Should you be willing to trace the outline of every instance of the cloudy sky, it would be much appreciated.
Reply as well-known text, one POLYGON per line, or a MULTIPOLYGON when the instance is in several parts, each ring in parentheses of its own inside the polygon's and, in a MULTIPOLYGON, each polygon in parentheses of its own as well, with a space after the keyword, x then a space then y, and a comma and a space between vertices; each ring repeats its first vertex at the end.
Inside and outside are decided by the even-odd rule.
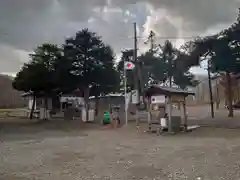
MULTIPOLYGON (((96 32, 101 35, 104 41, 112 46, 117 54, 124 49, 133 47, 133 22, 137 22, 139 41, 139 45, 141 49, 147 48, 144 43, 150 30, 154 30, 157 34, 156 42, 160 43, 169 37, 178 46, 186 40, 188 40, 192 37, 200 35, 210 34, 216 32, 232 23, 236 18, 236 13, 237 7, 240 7, 240 0, 0 0, 0 73, 16 73, 20 68, 23 63, 28 61, 28 54, 38 45, 45 42, 62 44, 65 38, 74 35, 74 33, 82 28, 88 28, 96 32)), ((195 68, 194 71, 198 73, 202 71, 195 68)))

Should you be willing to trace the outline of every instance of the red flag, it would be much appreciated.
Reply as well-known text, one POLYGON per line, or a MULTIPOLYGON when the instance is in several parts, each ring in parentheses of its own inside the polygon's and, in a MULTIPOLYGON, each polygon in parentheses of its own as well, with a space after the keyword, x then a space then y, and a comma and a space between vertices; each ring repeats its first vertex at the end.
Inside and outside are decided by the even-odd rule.
POLYGON ((125 62, 124 68, 127 70, 131 70, 135 68, 135 64, 131 62, 125 62))

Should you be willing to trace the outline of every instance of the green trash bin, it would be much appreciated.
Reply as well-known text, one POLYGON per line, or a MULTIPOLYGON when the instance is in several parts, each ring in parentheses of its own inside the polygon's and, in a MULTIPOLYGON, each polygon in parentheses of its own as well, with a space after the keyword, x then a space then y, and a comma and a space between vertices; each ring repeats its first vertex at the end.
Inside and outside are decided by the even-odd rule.
POLYGON ((104 113, 103 120, 103 124, 110 124, 110 120, 111 122, 110 117, 110 112, 109 111, 105 111, 104 113))

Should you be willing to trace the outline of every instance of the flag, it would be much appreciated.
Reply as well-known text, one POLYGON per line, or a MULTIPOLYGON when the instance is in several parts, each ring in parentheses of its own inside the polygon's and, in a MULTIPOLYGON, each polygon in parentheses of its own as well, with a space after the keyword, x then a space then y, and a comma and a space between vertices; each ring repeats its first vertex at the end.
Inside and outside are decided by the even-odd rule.
POLYGON ((135 68, 135 64, 131 62, 127 61, 126 61, 124 65, 124 68, 127 70, 131 70, 135 68))

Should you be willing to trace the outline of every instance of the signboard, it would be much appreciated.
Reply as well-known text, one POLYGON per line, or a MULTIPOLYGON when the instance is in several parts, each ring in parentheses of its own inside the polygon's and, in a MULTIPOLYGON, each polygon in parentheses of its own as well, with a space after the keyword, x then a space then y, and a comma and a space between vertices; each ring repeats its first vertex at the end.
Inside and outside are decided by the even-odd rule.
POLYGON ((161 95, 162 96, 152 96, 151 99, 151 103, 154 104, 165 104, 165 100, 166 100, 165 96, 161 95))
POLYGON ((137 90, 133 90, 132 93, 132 104, 136 104, 139 103, 138 100, 138 91, 137 90))
POLYGON ((70 97, 64 96, 60 98, 60 102, 63 102, 61 103, 66 102, 74 102, 72 101, 77 102, 79 103, 77 104, 81 104, 84 105, 84 98, 82 97, 70 97))
POLYGON ((143 101, 143 97, 141 95, 139 98, 141 99, 138 100, 138 91, 136 90, 132 90, 132 92, 127 93, 126 98, 126 103, 128 104, 132 103, 133 104, 138 104, 139 102, 140 100, 140 102, 143 101), (131 103, 130 101, 131 99, 131 103))

